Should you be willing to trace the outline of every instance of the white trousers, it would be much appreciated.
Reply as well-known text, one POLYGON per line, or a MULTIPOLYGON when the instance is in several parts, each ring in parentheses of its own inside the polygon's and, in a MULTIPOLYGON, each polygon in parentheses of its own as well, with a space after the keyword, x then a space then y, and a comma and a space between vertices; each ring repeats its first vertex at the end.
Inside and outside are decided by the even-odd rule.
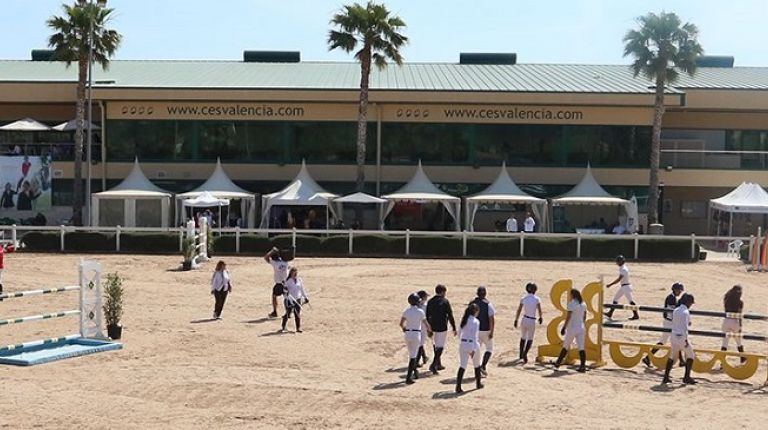
POLYGON ((479 331, 479 335, 480 349, 484 348, 486 352, 492 352, 493 350, 493 339, 489 338, 489 331, 479 331))
POLYGON ((480 351, 474 343, 461 342, 460 349, 459 348, 460 367, 465 370, 467 367, 470 355, 472 355, 473 367, 481 367, 481 356, 480 351))
POLYGON ((525 317, 523 317, 520 323, 521 338, 525 340, 533 340, 535 332, 536 324, 536 320, 525 317))
POLYGON ((673 359, 678 356, 681 351, 683 352, 686 360, 695 358, 692 344, 688 341, 687 336, 673 335, 671 337, 671 353, 669 357, 673 359))
POLYGON ((421 344, 421 332, 405 332, 405 339, 406 345, 408 350, 409 358, 416 359, 418 355, 418 351, 421 344))
POLYGON ((569 349, 573 342, 575 340, 580 351, 585 349, 585 329, 580 329, 576 330, 566 329, 565 336, 563 344, 563 349, 569 349))
MULTIPOLYGON (((669 332, 664 332, 661 336, 658 342, 659 343, 663 344, 667 344, 670 338, 671 333, 669 332)), ((666 319, 663 319, 663 327, 669 329, 671 329, 672 325, 672 322, 666 319)))
MULTIPOLYGON (((728 333, 741 333, 742 329, 740 320, 735 318, 724 318, 722 325, 722 331, 728 333)), ((725 337, 722 341, 722 347, 727 349, 729 342, 729 337, 725 337)), ((734 337, 735 340, 738 347, 742 347, 742 339, 739 337, 734 337)))
POLYGON ((2 278, 3 272, 4 269, 0 269, 0 284, 4 283, 3 282, 2 278))
POLYGON ((449 332, 445 331, 441 331, 443 332, 433 332, 433 339, 435 348, 444 348, 446 343, 447 333, 449 332))
POLYGON ((615 295, 613 299, 614 302, 618 302, 622 297, 626 297, 629 302, 634 302, 632 292, 633 292, 632 288, 630 284, 621 285, 615 295))

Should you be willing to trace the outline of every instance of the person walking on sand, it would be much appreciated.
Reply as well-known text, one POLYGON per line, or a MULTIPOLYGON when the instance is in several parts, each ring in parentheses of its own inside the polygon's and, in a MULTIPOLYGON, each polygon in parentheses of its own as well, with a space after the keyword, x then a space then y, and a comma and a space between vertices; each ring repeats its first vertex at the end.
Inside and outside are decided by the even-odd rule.
MULTIPOLYGON (((738 352, 744 353, 744 348, 742 344, 741 334, 742 330, 742 314, 744 306, 742 299, 742 287, 739 285, 734 285, 724 296, 724 310, 727 315, 722 324, 722 331, 728 334, 732 334, 736 343, 738 352)), ((727 351, 729 342, 729 336, 723 337, 721 351, 727 351)), ((746 358, 741 356, 741 363, 746 362, 746 358)))
POLYGON ((232 290, 232 286, 231 277, 226 267, 226 263, 223 261, 219 261, 216 266, 211 281, 211 294, 214 296, 215 300, 213 315, 213 319, 221 319, 222 311, 228 295, 232 290))
MULTIPOLYGON (((422 334, 421 338, 420 345, 418 352, 417 363, 417 367, 421 367, 422 365, 427 363, 429 359, 426 354, 424 347, 428 338, 422 334)), ((417 292, 418 297, 419 295, 420 301, 419 307, 426 315, 427 301, 429 294, 425 290, 421 290, 417 292)), ((422 333, 426 333, 426 327, 423 327, 424 331, 422 333)))
MULTIPOLYGON (((616 305, 622 297, 626 297, 630 305, 636 306, 633 297, 633 292, 629 277, 630 273, 625 261, 624 255, 618 255, 615 260, 617 265, 619 268, 619 274, 617 278, 606 286, 607 289, 614 285, 620 284, 620 287, 613 299, 613 304, 616 305)), ((615 309, 613 307, 604 315, 610 319, 613 315, 615 309)), ((629 320, 639 320, 639 315, 636 309, 633 312, 633 316, 629 320)))
MULTIPOLYGON (((672 285, 670 294, 665 299, 664 308, 669 310, 662 313, 663 319, 663 327, 671 330, 672 320, 672 313, 678 305, 678 299, 684 291, 684 284, 677 282, 672 285)), ((670 332, 664 332, 659 340, 656 345, 665 345, 670 340, 670 332)), ((648 367, 652 366, 649 356, 645 356, 642 361, 648 367)), ((653 355, 659 350, 656 348, 652 348, 650 354, 653 355)), ((682 367, 684 362, 681 357, 680 362, 682 367)))
POLYGON ((429 369, 434 374, 438 374, 438 370, 444 370, 445 368, 442 364, 441 358, 445 347, 449 322, 454 336, 457 334, 455 321, 450 303, 446 297, 447 289, 444 285, 438 284, 435 288, 435 295, 427 302, 426 313, 427 319, 433 331, 434 353, 434 357, 429 369))
POLYGON ((570 301, 567 308, 567 314, 566 319, 560 333, 564 336, 563 346, 555 364, 557 370, 565 359, 569 349, 575 339, 579 351, 580 365, 577 372, 586 372, 585 332, 586 306, 579 291, 575 289, 571 289, 570 294, 570 301))
POLYGON ((288 278, 286 279, 284 289, 285 293, 284 298, 285 313, 282 319, 282 326, 281 331, 285 331, 287 322, 291 315, 294 315, 296 329, 296 333, 302 333, 301 326, 301 317, 300 315, 303 304, 309 303, 309 298, 304 288, 304 284, 302 279, 298 277, 298 269, 292 266, 289 270, 288 278))
POLYGON ((427 330, 427 334, 431 334, 431 328, 426 320, 426 316, 423 310, 419 307, 420 299, 416 293, 413 293, 408 296, 408 301, 409 307, 405 309, 401 317, 399 325, 404 334, 404 338, 408 352, 409 358, 407 374, 405 383, 409 385, 414 383, 414 379, 418 379, 419 377, 417 365, 419 348, 421 343, 422 329, 425 326, 427 330))
POLYGON ((485 285, 477 288, 477 297, 471 302, 478 306, 479 310, 477 317, 479 321, 479 335, 480 347, 485 349, 482 360, 481 369, 483 376, 487 376, 487 364, 492 356, 493 348, 493 341, 495 326, 495 309, 491 302, 486 298, 487 292, 485 285))
POLYGON ((543 321, 540 298, 536 296, 537 284, 530 282, 525 287, 527 293, 521 300, 517 310, 513 327, 518 328, 518 321, 522 312, 523 318, 520 324, 521 334, 521 338, 519 348, 519 357, 525 365, 528 363, 528 353, 532 346, 535 333, 536 323, 536 316, 538 311, 538 323, 542 325, 543 321))
POLYGON ((273 267, 274 284, 271 295, 273 311, 268 316, 272 318, 277 318, 277 298, 283 296, 284 292, 284 284, 288 274, 288 262, 293 259, 283 255, 277 247, 273 247, 264 257, 265 261, 273 267))
POLYGON ((460 366, 457 373, 455 393, 463 393, 462 384, 465 371, 471 356, 473 363, 476 388, 480 389, 484 387, 482 383, 480 352, 479 340, 480 322, 477 318, 480 312, 479 306, 475 303, 470 303, 465 310, 460 323, 460 333, 459 337, 460 341, 459 350, 460 366))
POLYGON ((671 357, 677 357, 680 352, 683 352, 685 357, 685 374, 683 380, 683 384, 696 384, 697 382, 690 375, 695 357, 693 347, 688 338, 688 331, 691 323, 689 310, 695 302, 694 296, 690 294, 684 294, 679 301, 679 306, 672 312, 671 345, 671 352, 667 361, 663 380, 661 384, 667 384, 671 382, 670 373, 675 360, 671 357))

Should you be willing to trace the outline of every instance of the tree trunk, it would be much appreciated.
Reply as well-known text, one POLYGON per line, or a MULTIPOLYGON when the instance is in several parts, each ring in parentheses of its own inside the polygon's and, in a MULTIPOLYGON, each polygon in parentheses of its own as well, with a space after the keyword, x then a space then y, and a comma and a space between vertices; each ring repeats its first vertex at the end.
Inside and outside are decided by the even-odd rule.
POLYGON ((370 47, 366 45, 364 49, 364 53, 361 58, 361 74, 359 103, 357 136, 356 147, 356 162, 357 166, 356 185, 356 191, 364 192, 365 178, 366 145, 367 139, 367 118, 368 102, 369 80, 371 65, 371 51, 370 47))
POLYGON ((75 225, 82 226, 83 218, 82 210, 83 204, 83 190, 82 173, 85 120, 86 88, 88 65, 88 61, 87 54, 80 56, 78 63, 78 78, 77 91, 76 114, 76 123, 74 161, 73 190, 72 221, 75 225))
POLYGON ((662 121, 665 110, 664 101, 664 94, 666 77, 666 73, 660 73, 656 80, 656 88, 654 108, 654 114, 652 130, 652 137, 650 153, 649 180, 648 207, 648 221, 649 225, 658 223, 659 201, 659 176, 661 136, 662 121))

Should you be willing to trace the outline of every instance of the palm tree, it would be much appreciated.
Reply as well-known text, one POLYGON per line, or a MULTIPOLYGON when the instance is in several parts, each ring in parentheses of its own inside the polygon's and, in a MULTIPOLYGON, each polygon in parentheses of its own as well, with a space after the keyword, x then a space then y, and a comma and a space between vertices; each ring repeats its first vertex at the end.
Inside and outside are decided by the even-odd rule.
POLYGON ((328 38, 329 50, 341 49, 348 53, 357 50, 354 55, 356 60, 360 62, 361 68, 357 137, 357 153, 356 160, 357 166, 356 189, 362 192, 365 182, 365 166, 367 131, 367 117, 369 80, 372 62, 379 69, 384 69, 388 59, 401 66, 403 59, 398 49, 408 42, 408 38, 399 32, 407 25, 399 16, 392 16, 384 5, 369 1, 365 7, 357 3, 344 6, 329 22, 337 28, 329 31, 328 38))
POLYGON ((75 147, 73 198, 73 210, 72 219, 78 225, 82 224, 83 187, 82 178, 82 166, 86 100, 86 87, 89 65, 89 49, 92 44, 92 61, 99 64, 103 69, 107 69, 110 60, 120 44, 122 36, 114 30, 105 27, 111 19, 113 9, 104 7, 105 1, 99 1, 99 4, 84 0, 77 0, 73 5, 63 5, 64 16, 53 16, 47 22, 48 27, 55 32, 49 38, 49 46, 54 49, 53 60, 64 61, 68 68, 75 61, 78 66, 78 80, 77 87, 75 147))
POLYGON ((624 37, 624 56, 630 56, 634 58, 631 68, 635 77, 641 74, 655 83, 655 97, 650 158, 648 209, 648 224, 658 224, 659 174, 661 129, 663 115, 665 111, 664 102, 665 86, 676 81, 682 71, 693 77, 696 71, 696 58, 704 52, 698 41, 698 29, 693 23, 683 24, 677 14, 662 12, 658 14, 650 13, 637 19, 639 28, 628 31, 624 37))

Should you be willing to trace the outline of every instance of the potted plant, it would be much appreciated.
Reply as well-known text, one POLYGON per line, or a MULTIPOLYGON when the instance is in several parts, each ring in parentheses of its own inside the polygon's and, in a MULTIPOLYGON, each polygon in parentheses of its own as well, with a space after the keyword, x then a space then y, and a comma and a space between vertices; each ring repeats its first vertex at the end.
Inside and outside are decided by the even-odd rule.
POLYGON ((194 256, 195 254, 195 240, 187 238, 183 240, 182 245, 182 251, 183 257, 182 270, 186 271, 191 270, 194 256))
POLYGON ((107 328, 108 337, 115 340, 121 339, 122 327, 120 323, 123 313, 123 292, 122 279, 117 273, 107 274, 106 285, 104 291, 104 295, 105 301, 103 305, 103 312, 107 328))

